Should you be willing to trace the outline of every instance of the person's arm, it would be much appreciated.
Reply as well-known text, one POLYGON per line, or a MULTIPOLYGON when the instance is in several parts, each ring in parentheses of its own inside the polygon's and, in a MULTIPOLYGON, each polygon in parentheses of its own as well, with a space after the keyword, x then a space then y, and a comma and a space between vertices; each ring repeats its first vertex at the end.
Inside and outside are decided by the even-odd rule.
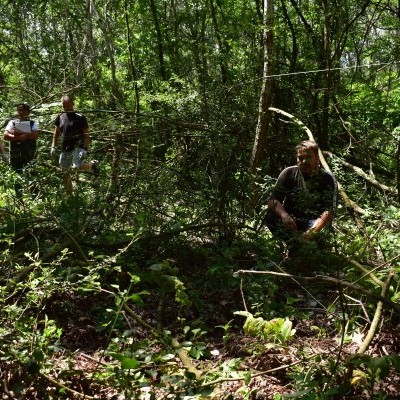
POLYGON ((90 137, 89 128, 84 128, 83 131, 84 137, 83 148, 86 150, 88 150, 88 147, 90 143, 90 137))
POLYGON ((32 128, 30 133, 27 134, 27 138, 33 140, 37 140, 39 135, 39 126, 37 122, 35 121, 33 124, 32 128))
POLYGON ((291 175, 293 171, 292 166, 283 170, 279 175, 276 183, 273 189, 270 197, 268 201, 268 210, 272 211, 280 218, 282 222, 288 229, 293 231, 297 231, 297 225, 295 221, 292 216, 288 213, 284 207, 283 202, 291 186, 291 175))
POLYGON ((13 128, 9 129, 6 129, 3 136, 4 140, 9 141, 25 141, 27 137, 27 134, 22 132, 17 129, 13 128))
POLYGON ((53 136, 51 148, 54 148, 55 149, 57 145, 58 136, 60 135, 60 130, 56 125, 54 131, 53 136))
POLYGON ((39 135, 39 130, 32 130, 31 132, 27 134, 27 137, 28 139, 37 140, 39 135))
POLYGON ((328 210, 326 210, 316 219, 312 227, 307 230, 303 235, 306 238, 311 236, 314 234, 319 232, 327 225, 332 221, 332 212, 328 210))
POLYGON ((2 145, 1 148, 4 149, 4 142, 5 140, 9 140, 8 138, 9 132, 6 130, 5 129, 2 140, 1 141, 2 145))
POLYGON ((5 148, 4 142, 1 138, 0 141, 0 149, 1 157, 3 161, 3 162, 8 163, 9 161, 8 155, 5 148))
POLYGON ((54 130, 52 142, 50 153, 51 157, 54 157, 56 154, 56 148, 58 136, 60 135, 60 130, 56 125, 54 130))
POLYGON ((336 180, 332 174, 326 174, 326 182, 325 184, 326 188, 324 192, 326 198, 324 202, 325 209, 315 221, 312 227, 307 230, 303 235, 306 239, 323 230, 325 226, 329 225, 332 221, 334 216, 334 210, 336 206, 337 198, 337 185, 336 180))
POLYGON ((286 211, 282 203, 279 201, 275 199, 270 199, 268 202, 268 209, 275 213, 281 220, 284 225, 289 229, 293 231, 297 231, 297 226, 295 221, 294 220, 286 211))
POLYGON ((12 125, 12 123, 10 120, 4 132, 3 136, 3 140, 0 139, 0 147, 1 155, 3 162, 7 163, 8 164, 9 163, 9 159, 8 155, 5 150, 4 141, 5 140, 10 141, 11 134, 13 138, 15 136, 9 132, 11 131, 8 131, 13 129, 9 127, 13 126, 12 125))

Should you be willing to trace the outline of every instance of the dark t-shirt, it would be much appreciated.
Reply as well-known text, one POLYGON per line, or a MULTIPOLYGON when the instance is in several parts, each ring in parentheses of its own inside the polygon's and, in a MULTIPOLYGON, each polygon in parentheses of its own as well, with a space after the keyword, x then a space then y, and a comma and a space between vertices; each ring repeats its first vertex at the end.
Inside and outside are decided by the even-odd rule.
POLYGON ((82 147, 84 142, 84 130, 88 128, 88 123, 86 117, 82 114, 74 112, 69 112, 65 113, 58 115, 53 124, 60 129, 63 138, 62 145, 62 151, 68 151, 72 150, 78 146, 82 147))
POLYGON ((336 205, 337 193, 337 188, 336 181, 332 174, 321 168, 316 174, 309 176, 302 174, 298 166, 292 166, 283 170, 279 176, 270 198, 277 200, 284 205, 285 210, 298 220, 309 220, 318 218, 324 211, 332 211, 336 205))

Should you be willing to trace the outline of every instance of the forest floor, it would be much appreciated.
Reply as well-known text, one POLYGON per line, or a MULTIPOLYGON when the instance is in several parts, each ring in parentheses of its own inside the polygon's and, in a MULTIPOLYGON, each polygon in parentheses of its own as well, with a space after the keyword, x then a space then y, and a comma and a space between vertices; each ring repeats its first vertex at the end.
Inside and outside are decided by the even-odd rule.
MULTIPOLYGON (((185 371, 181 358, 176 355, 164 364, 151 363, 152 375, 142 386, 135 381, 134 376, 114 374, 110 381, 110 370, 118 365, 109 352, 111 341, 123 339, 125 330, 129 330, 134 343, 150 343, 152 355, 162 348, 159 342, 152 340, 148 327, 127 313, 121 312, 122 319, 116 325, 104 324, 106 310, 115 308, 115 297, 93 292, 75 291, 53 294, 43 309, 47 318, 55 321, 56 326, 63 330, 47 371, 32 377, 17 375, 7 378, 7 388, 25 385, 24 397, 14 397, 9 390, 2 394, 2 399, 22 398, 27 400, 84 399, 124 400, 129 399, 149 400, 158 399, 272 400, 285 398, 314 400, 321 399, 400 399, 400 369, 381 361, 388 357, 400 354, 400 326, 388 312, 384 319, 391 323, 380 326, 367 352, 371 358, 350 368, 348 360, 355 355, 367 332, 374 309, 364 310, 364 306, 348 296, 345 308, 336 288, 319 284, 302 285, 278 279, 273 286, 268 288, 268 281, 258 281, 258 277, 251 277, 242 285, 240 280, 233 277, 232 268, 227 273, 223 266, 211 276, 203 272, 193 254, 185 254, 185 259, 193 262, 192 268, 187 268, 182 279, 187 286, 186 291, 194 304, 187 310, 177 303, 174 292, 167 294, 162 313, 164 328, 170 331, 172 336, 183 342, 187 340, 182 333, 182 326, 198 327, 206 332, 196 340, 208 350, 197 359, 191 357, 191 362, 205 379, 200 384, 193 379, 193 395, 186 394, 188 385, 177 396, 166 381, 160 382, 160 376, 173 371, 185 371), (293 339, 271 342, 256 336, 245 334, 243 327, 245 319, 234 312, 246 310, 258 302, 264 310, 271 310, 271 318, 289 316, 294 332, 293 339), (134 388, 134 395, 126 395, 126 387, 134 388), (345 394, 341 391, 335 394, 335 389, 347 387, 345 394), (65 395, 59 397, 60 389, 65 395)), ((150 283, 150 296, 144 296, 142 305, 132 302, 130 306, 143 322, 155 328, 160 325, 160 297, 150 283)), ((238 268, 250 269, 256 265, 244 258, 238 268)), ((0 370, 7 370, 3 363, 0 370)), ((138 367, 139 372, 147 371, 138 367)))
MULTIPOLYGON (((333 399, 368 399, 372 398, 393 399, 400 399, 400 375, 392 371, 386 378, 366 382, 364 378, 356 379, 346 395, 323 397, 307 396, 307 388, 312 380, 316 386, 323 381, 334 386, 340 383, 340 379, 344 379, 344 372, 338 369, 344 365, 346 359, 357 352, 362 337, 354 337, 341 345, 322 304, 298 289, 294 296, 299 296, 295 306, 303 312, 307 311, 309 318, 305 320, 294 320, 295 339, 282 345, 268 346, 263 340, 244 334, 238 323, 229 333, 228 339, 223 342, 221 332, 216 332, 203 338, 207 348, 212 350, 208 359, 192 360, 196 367, 205 374, 217 369, 223 362, 228 363, 239 360, 237 367, 239 371, 251 371, 252 376, 247 383, 242 379, 221 379, 207 396, 184 398, 237 399, 274 399, 278 394, 300 399, 328 398, 333 399), (327 380, 323 373, 330 370, 332 374, 327 380), (307 377, 307 369, 318 371, 307 377), (337 370, 330 365, 337 360, 337 370), (371 392, 379 395, 371 396, 371 392), (293 381, 297 381, 296 388, 293 381)), ((90 379, 90 374, 106 366, 109 359, 102 351, 110 338, 106 333, 100 334, 95 327, 98 321, 91 319, 88 307, 98 307, 98 299, 92 298, 92 304, 88 304, 88 299, 75 297, 68 299, 58 299, 53 302, 53 311, 57 312, 57 304, 67 301, 72 306, 70 315, 63 313, 58 317, 64 333, 61 339, 61 346, 68 354, 68 358, 59 353, 54 360, 55 371, 71 371, 71 375, 66 379, 68 386, 80 393, 91 393, 94 398, 120 400, 128 398, 112 389, 95 385, 90 379)), ((399 329, 394 329, 389 332, 381 331, 376 335, 368 352, 371 356, 380 357, 391 354, 399 354, 400 350, 399 329)), ((226 292, 222 288, 220 293, 214 292, 207 300, 215 302, 210 306, 213 310, 213 322, 222 324, 235 317, 229 311, 238 308, 239 297, 226 299, 226 292)), ((146 393, 151 388, 143 388, 137 391, 136 399, 175 399, 173 395, 156 383, 151 389, 153 397, 146 393)), ((144 320, 155 323, 157 317, 151 312, 157 308, 150 299, 145 307, 136 310, 144 320)), ((148 333, 134 321, 129 322, 136 330, 135 334, 138 339, 145 338, 148 333)), ((165 311, 171 317, 176 314, 173 302, 165 311)), ((177 356, 174 362, 181 363, 177 356)), ((54 313, 51 318, 57 317, 54 313)))

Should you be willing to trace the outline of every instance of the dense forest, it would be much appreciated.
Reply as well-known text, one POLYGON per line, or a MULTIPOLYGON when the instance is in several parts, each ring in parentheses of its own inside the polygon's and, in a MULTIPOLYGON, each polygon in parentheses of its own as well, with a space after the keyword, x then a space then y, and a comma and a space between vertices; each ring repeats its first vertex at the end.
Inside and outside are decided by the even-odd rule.
POLYGON ((27 101, 40 128, 35 161, 18 176, 6 162, 0 162, 1 181, 0 204, 0 286, 2 309, 0 320, 0 392, 3 399, 396 399, 400 398, 399 284, 400 262, 400 0, 68 0, 0 1, 0 93, 2 132, 16 113, 16 104, 27 101), (267 201, 281 169, 296 163, 295 145, 308 137, 320 143, 320 163, 335 175, 340 193, 332 227, 327 234, 329 249, 321 252, 311 242, 295 260, 284 260, 281 242, 272 236, 264 222, 267 201), (91 139, 88 158, 98 160, 100 174, 68 172, 73 181, 72 194, 64 191, 64 174, 50 153, 55 119, 62 109, 60 99, 64 93, 75 96, 75 109, 88 118, 91 139), (22 197, 16 196, 15 183, 22 185, 22 197))

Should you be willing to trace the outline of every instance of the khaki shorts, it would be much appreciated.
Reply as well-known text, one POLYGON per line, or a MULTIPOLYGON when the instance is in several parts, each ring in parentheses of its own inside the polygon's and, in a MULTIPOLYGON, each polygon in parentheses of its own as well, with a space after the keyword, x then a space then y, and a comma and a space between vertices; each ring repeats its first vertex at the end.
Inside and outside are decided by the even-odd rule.
POLYGON ((60 154, 59 163, 60 168, 64 171, 66 171, 70 169, 80 169, 84 163, 84 157, 86 153, 85 149, 79 148, 74 148, 73 150, 69 151, 64 151, 60 154))

